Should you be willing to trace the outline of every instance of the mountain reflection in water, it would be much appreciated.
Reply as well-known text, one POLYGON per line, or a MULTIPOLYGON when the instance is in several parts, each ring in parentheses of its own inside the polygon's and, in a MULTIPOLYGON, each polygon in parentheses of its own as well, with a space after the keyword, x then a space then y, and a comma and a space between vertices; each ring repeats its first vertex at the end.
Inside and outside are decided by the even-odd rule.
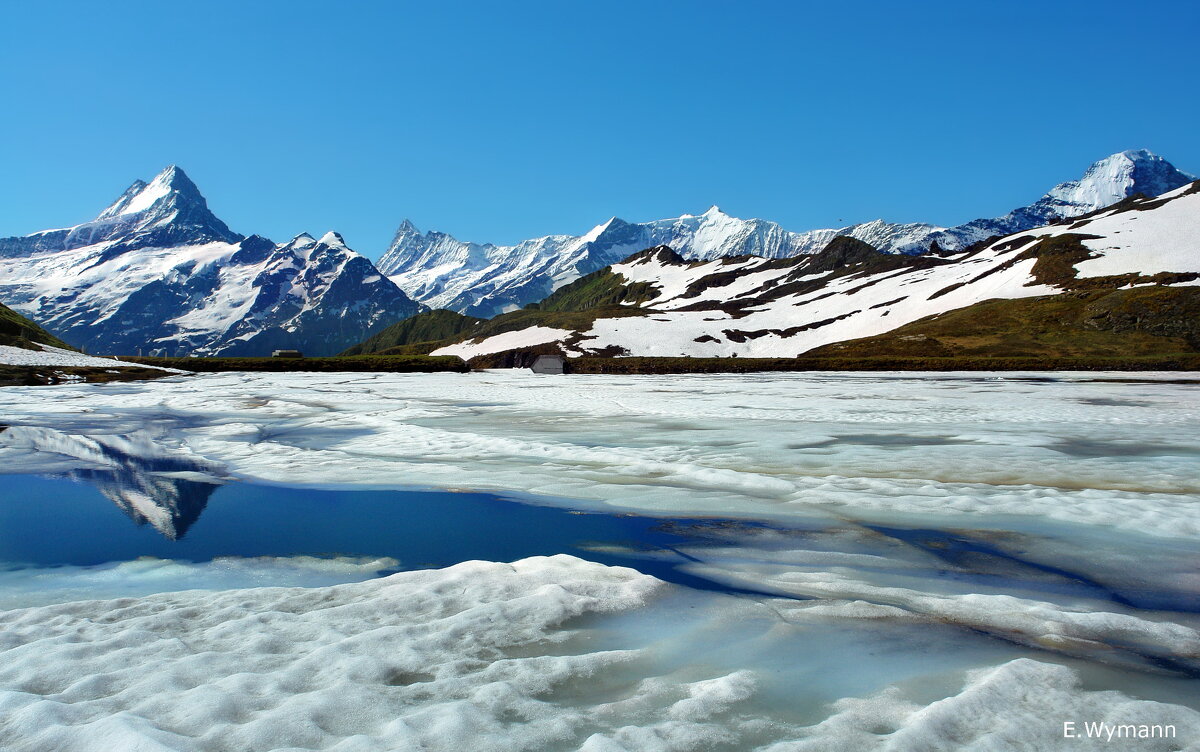
POLYGON ((223 482, 224 470, 216 464, 169 449, 150 432, 133 435, 83 435, 40 427, 0 426, 0 446, 32 449, 50 465, 51 474, 85 482, 93 486, 140 526, 148 524, 170 540, 181 540, 203 512, 212 494, 223 482))

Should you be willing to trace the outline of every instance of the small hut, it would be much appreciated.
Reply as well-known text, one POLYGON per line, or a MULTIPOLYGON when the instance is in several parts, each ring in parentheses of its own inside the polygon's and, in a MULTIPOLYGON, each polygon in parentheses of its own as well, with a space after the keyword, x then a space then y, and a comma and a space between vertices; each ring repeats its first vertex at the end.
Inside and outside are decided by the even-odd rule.
POLYGON ((563 357, 556 355, 539 355, 532 364, 531 369, 534 373, 541 374, 553 374, 560 375, 564 373, 565 361, 563 357))
POLYGON ((286 349, 273 350, 272 357, 277 358, 302 358, 303 356, 302 352, 298 350, 286 349))

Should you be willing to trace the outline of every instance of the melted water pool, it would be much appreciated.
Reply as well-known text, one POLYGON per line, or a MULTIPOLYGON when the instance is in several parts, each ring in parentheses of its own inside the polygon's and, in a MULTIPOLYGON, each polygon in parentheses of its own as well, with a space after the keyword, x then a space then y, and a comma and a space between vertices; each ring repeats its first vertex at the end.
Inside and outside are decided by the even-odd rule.
POLYGON ((74 473, 101 482, 98 487, 78 477, 4 476, 0 499, 0 562, 21 567, 92 566, 146 557, 203 562, 219 557, 390 557, 400 562, 397 568, 379 572, 443 567, 470 560, 511 561, 531 556, 567 553, 611 565, 629 566, 669 582, 729 592, 743 591, 679 571, 676 566, 690 559, 676 548, 708 544, 703 525, 632 515, 585 512, 522 503, 489 494, 463 492, 312 489, 234 482, 222 485, 188 479, 88 473, 74 473), (637 551, 655 552, 661 556, 638 556, 637 551), (159 498, 148 498, 148 489, 158 490, 159 498))

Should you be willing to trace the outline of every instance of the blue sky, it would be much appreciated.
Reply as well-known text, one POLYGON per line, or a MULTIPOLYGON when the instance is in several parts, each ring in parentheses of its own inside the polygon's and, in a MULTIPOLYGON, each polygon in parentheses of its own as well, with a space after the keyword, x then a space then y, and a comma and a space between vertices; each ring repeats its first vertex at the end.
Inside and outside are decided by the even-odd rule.
POLYGON ((467 240, 505 242, 552 233, 580 233, 615 214, 633 222, 702 211, 714 202, 733 215, 766 217, 797 231, 880 218, 950 224, 1024 205, 1055 183, 1076 176, 1093 160, 1127 148, 1150 148, 1189 172, 1200 172, 1197 36, 1200 4, 1192 2, 941 3, 845 2, 242 2, 3 3, 0 15, 6 38, 0 49, 0 237, 71 224, 91 218, 136 178, 148 178, 170 162, 184 167, 232 229, 284 240, 302 231, 338 230, 359 251, 377 258, 402 218, 467 240))

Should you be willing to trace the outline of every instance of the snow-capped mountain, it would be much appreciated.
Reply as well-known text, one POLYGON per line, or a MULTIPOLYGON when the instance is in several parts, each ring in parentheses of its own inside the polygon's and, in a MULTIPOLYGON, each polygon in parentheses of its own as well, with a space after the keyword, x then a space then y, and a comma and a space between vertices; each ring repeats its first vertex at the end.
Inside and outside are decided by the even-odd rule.
POLYGON ((692 262, 664 246, 644 251, 565 287, 537 306, 546 318, 522 310, 518 327, 500 317, 480 328, 479 333, 433 351, 437 355, 456 355, 465 359, 528 347, 552 346, 570 356, 589 355, 792 357, 825 345, 881 334, 920 319, 994 299, 1015 299, 1092 290, 1120 290, 1140 286, 1200 285, 1200 181, 1153 199, 1133 199, 1086 218, 1024 231, 962 251, 940 255, 884 254, 854 238, 836 238, 821 252, 782 260, 746 256, 692 262))
POLYGON ((1018 208, 1001 217, 974 220, 959 226, 932 233, 916 243, 887 249, 903 252, 921 252, 928 249, 931 242, 936 241, 943 249, 958 250, 990 237, 1008 235, 1097 211, 1139 192, 1152 198, 1190 183, 1195 177, 1180 171, 1163 158, 1146 150, 1129 150, 1112 155, 1091 165, 1080 179, 1059 184, 1030 206, 1018 208))
POLYGON ((664 244, 688 260, 705 260, 750 255, 772 258, 787 258, 818 252, 835 236, 852 236, 888 253, 924 253, 936 239, 941 250, 957 250, 992 236, 1004 235, 1097 210, 1139 191, 1153 197, 1188 183, 1192 178, 1149 151, 1124 151, 1093 164, 1081 179, 1058 185, 1035 203, 993 219, 981 219, 951 228, 919 223, 900 224, 877 220, 846 227, 793 232, 767 220, 734 218, 714 207, 702 214, 633 224, 615 217, 580 236, 559 235, 527 240, 512 246, 466 243, 440 232, 420 232, 405 219, 378 267, 414 299, 432 306, 487 317, 534 302, 583 275, 616 262, 635 251, 664 244))
POLYGON ((318 240, 305 233, 282 245, 256 235, 247 237, 233 232, 209 210, 204 197, 181 169, 171 165, 149 183, 137 181, 94 220, 77 226, 0 240, 0 299, 46 326, 68 342, 94 353, 130 354, 269 355, 273 348, 295 348, 317 356, 334 354, 379 329, 423 310, 375 268, 369 260, 350 249, 337 233, 329 232, 318 240))
POLYGON ((767 220, 734 218, 714 206, 702 214, 633 224, 614 217, 581 236, 555 235, 524 241, 514 246, 466 243, 440 232, 420 233, 408 219, 403 222, 388 250, 379 262, 379 268, 412 297, 434 308, 444 308, 487 318, 541 299, 563 285, 647 247, 668 245, 688 259, 711 259, 750 254, 770 258, 785 258, 814 252, 842 233, 885 247, 911 243, 939 228, 918 224, 899 225, 876 221, 848 228, 795 233, 767 220))

